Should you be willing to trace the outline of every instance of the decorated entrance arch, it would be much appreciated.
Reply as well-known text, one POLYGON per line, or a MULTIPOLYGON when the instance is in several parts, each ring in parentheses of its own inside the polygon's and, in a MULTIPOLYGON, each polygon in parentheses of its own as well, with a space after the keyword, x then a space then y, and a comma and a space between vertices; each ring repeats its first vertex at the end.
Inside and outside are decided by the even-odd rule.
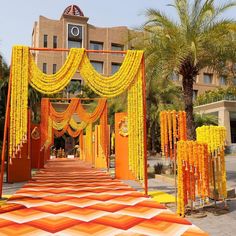
MULTIPOLYGON (((57 137, 61 137, 66 133, 74 138, 79 138, 80 148, 82 150, 82 154, 81 159, 88 161, 88 160, 92 161, 96 168, 97 167, 108 168, 108 153, 109 139, 108 135, 107 108, 107 99, 103 98, 95 98, 91 99, 85 98, 58 99, 67 101, 71 100, 69 104, 63 112, 57 112, 53 106, 49 98, 43 98, 41 101, 41 149, 43 153, 48 153, 49 146, 53 144, 53 136, 57 137), (97 145, 100 152, 96 156, 104 161, 102 163, 98 161, 95 162, 95 158, 92 158, 92 125, 99 120, 101 125, 95 125, 95 130, 98 129, 100 134, 96 134, 97 145), (92 113, 87 112, 84 108, 82 102, 84 100, 98 100, 97 106, 92 113), (74 118, 74 114, 81 120, 78 124, 74 118), (86 135, 83 134, 86 128, 86 135), (83 155, 86 148, 86 155, 83 155)), ((50 157, 46 155, 42 158, 45 160, 50 157)))
MULTIPOLYGON (((128 110, 129 140, 129 169, 138 180, 144 181, 146 195, 147 193, 147 175, 146 170, 147 166, 146 153, 146 126, 145 122, 146 116, 145 85, 144 58, 143 51, 133 50, 129 50, 124 52, 116 51, 114 53, 121 53, 126 55, 120 69, 114 75, 107 77, 100 74, 94 69, 87 56, 87 52, 92 52, 113 53, 112 51, 102 51, 86 50, 81 48, 63 49, 47 49, 31 48, 24 46, 14 46, 12 54, 12 60, 10 81, 8 95, 5 125, 2 156, 2 162, 4 164, 6 147, 7 131, 9 135, 8 153, 9 159, 17 158, 23 144, 27 142, 27 119, 28 97, 28 84, 38 91, 44 94, 54 94, 64 89, 68 84, 78 69, 82 78, 93 91, 102 97, 107 98, 111 98, 119 95, 127 90, 128 92, 128 110), (50 75, 44 74, 37 66, 29 50, 41 50, 64 51, 70 51, 66 61, 59 71, 55 74, 50 75)), ((1 183, 0 190, 2 195, 2 183, 3 179, 4 165, 1 166, 1 183)))

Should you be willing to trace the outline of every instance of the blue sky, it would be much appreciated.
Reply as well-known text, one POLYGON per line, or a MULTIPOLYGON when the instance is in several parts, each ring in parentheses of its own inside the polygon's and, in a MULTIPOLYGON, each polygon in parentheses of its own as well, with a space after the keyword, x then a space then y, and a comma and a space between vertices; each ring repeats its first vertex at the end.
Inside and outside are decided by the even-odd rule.
MULTIPOLYGON (((174 17, 174 10, 166 5, 172 2, 172 0, 93 0, 73 0, 75 1, 67 0, 0 0, 1 13, 0 14, 0 51, 3 55, 4 59, 9 63, 10 59, 11 51, 12 46, 16 44, 31 45, 31 37, 34 21, 38 20, 39 15, 42 15, 52 19, 59 19, 64 9, 69 5, 74 4, 79 6, 87 17, 89 17, 89 23, 98 26, 118 26, 125 25, 131 28, 140 26, 145 20, 144 11, 148 8, 157 8, 167 12, 169 15, 174 17)), ((235 9, 228 12, 227 17, 236 19, 236 9, 235 9)), ((224 2, 224 0, 217 0, 217 2, 224 2)))

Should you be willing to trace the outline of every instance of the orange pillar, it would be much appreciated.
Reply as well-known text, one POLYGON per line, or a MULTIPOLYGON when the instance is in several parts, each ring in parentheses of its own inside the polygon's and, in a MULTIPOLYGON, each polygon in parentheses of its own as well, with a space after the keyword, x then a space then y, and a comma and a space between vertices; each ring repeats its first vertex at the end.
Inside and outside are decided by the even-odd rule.
POLYGON ((9 162, 8 167, 8 182, 10 183, 26 181, 31 179, 31 168, 30 151, 30 135, 31 133, 29 128, 30 126, 30 116, 31 112, 29 109, 28 114, 28 131, 27 138, 28 142, 23 144, 23 146, 20 151, 15 158, 12 158, 12 163, 10 164, 9 162))
POLYGON ((129 169, 128 150, 128 138, 127 136, 125 137, 120 134, 120 130, 119 126, 121 121, 127 116, 127 113, 116 113, 115 116, 115 174, 116 178, 126 180, 135 180, 135 177, 134 177, 129 169))
POLYGON ((40 157, 40 125, 36 124, 32 124, 31 127, 31 159, 31 168, 38 168, 38 164, 40 157))

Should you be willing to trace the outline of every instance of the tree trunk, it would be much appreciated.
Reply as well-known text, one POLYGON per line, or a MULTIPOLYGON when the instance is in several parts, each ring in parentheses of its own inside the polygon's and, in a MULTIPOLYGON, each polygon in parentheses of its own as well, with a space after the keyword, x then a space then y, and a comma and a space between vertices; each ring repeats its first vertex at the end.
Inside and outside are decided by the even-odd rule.
POLYGON ((190 140, 195 140, 196 135, 195 134, 195 128, 193 112, 193 87, 194 77, 189 76, 191 75, 185 75, 187 76, 183 76, 183 82, 182 80, 183 87, 184 99, 185 109, 187 117, 187 138, 190 140))

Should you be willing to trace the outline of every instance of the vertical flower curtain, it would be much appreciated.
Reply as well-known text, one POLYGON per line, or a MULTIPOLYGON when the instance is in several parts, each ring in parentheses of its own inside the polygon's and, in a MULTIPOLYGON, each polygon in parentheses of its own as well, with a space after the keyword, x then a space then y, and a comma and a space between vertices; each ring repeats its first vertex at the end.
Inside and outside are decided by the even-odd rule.
POLYGON ((65 63, 62 67, 56 74, 50 75, 42 73, 36 65, 33 57, 30 53, 29 48, 24 46, 15 46, 13 49, 11 71, 12 69, 11 84, 12 84, 11 91, 10 127, 10 141, 9 156, 14 157, 14 153, 20 148, 21 144, 25 141, 27 132, 27 107, 28 83, 39 92, 46 94, 54 94, 64 89, 69 83, 77 69, 82 77, 91 89, 102 97, 114 97, 128 90, 128 97, 129 125, 131 128, 129 132, 129 150, 130 168, 137 178, 143 179, 143 167, 137 167, 138 163, 142 164, 144 157, 144 137, 143 122, 144 118, 143 105, 143 99, 142 68, 141 64, 143 56, 143 51, 135 50, 128 50, 120 69, 114 75, 107 77, 103 76, 96 71, 91 64, 85 50, 80 48, 75 49, 71 49, 67 59, 65 63))

